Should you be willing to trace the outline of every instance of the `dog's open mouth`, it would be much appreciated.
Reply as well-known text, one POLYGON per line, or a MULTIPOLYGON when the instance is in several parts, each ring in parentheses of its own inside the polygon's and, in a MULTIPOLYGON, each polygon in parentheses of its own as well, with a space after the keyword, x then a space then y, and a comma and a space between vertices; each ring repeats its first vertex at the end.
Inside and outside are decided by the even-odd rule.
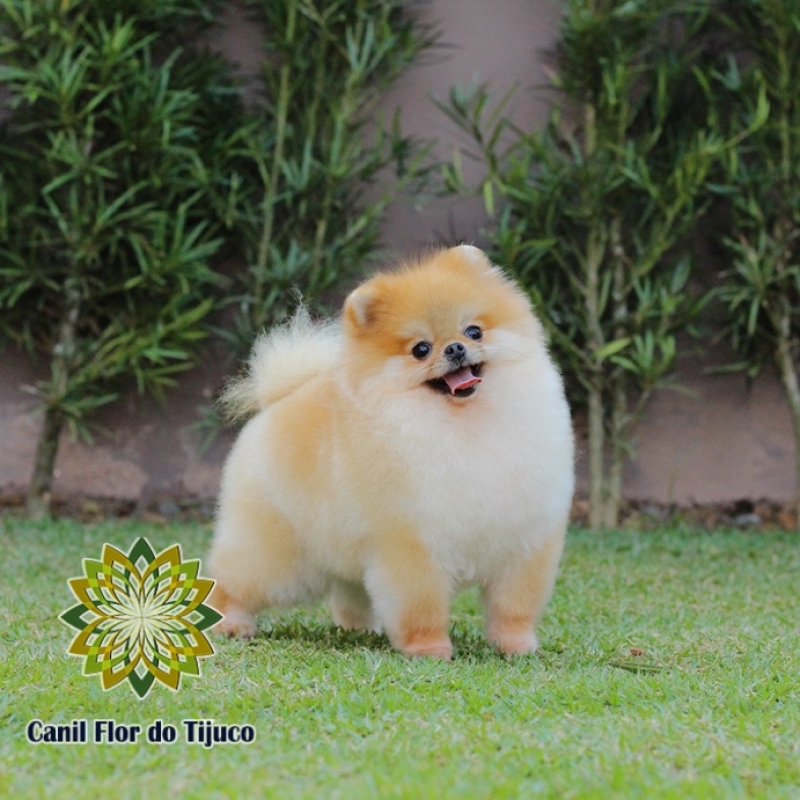
POLYGON ((483 363, 460 367, 439 378, 427 381, 427 385, 436 391, 459 398, 470 397, 476 390, 476 385, 482 381, 481 375, 483 368, 483 363))

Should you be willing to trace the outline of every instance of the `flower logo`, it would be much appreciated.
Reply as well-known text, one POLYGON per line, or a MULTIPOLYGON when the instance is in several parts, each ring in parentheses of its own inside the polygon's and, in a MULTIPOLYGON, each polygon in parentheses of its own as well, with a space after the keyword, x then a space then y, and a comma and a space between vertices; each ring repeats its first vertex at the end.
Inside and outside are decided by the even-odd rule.
POLYGON ((222 618, 217 611, 203 603, 214 585, 214 581, 198 577, 200 560, 182 561, 180 545, 173 545, 156 555, 146 538, 138 538, 127 555, 109 544, 104 544, 101 560, 83 559, 84 576, 70 579, 68 584, 78 603, 60 615, 60 619, 78 631, 67 651, 69 655, 85 658, 83 675, 100 674, 103 690, 109 690, 127 680, 139 698, 144 698, 156 680, 173 690, 179 689, 181 675, 200 676, 199 659, 213 655, 213 646, 203 632, 222 618))

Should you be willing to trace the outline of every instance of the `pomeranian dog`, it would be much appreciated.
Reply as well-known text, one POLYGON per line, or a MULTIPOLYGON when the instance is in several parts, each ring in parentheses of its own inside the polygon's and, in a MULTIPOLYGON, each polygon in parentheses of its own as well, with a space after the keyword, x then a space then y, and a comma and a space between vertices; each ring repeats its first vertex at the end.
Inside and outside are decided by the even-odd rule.
POLYGON ((481 587, 487 638, 504 654, 526 654, 537 650, 536 628, 554 585, 573 493, 573 435, 561 377, 548 354, 542 328, 525 295, 476 247, 461 245, 368 280, 348 295, 340 322, 314 325, 305 312, 256 342, 247 376, 229 388, 224 399, 232 416, 253 416, 242 429, 224 468, 215 532, 207 567, 216 584, 210 603, 223 614, 218 631, 250 638, 256 630, 254 615, 261 609, 327 597, 334 621, 343 628, 385 630, 393 646, 409 656, 453 657, 448 631, 450 598, 459 587, 471 584, 481 587))

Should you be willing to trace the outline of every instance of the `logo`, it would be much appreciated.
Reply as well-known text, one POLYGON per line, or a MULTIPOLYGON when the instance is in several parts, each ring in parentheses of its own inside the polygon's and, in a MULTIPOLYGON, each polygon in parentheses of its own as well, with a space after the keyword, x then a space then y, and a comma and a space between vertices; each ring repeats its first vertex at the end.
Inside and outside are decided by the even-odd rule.
POLYGON ((62 621, 78 631, 67 651, 69 655, 84 658, 83 675, 100 675, 102 688, 110 690, 127 680, 140 699, 145 697, 156 680, 173 690, 178 690, 182 675, 200 676, 200 659, 214 655, 213 646, 203 632, 222 618, 217 611, 204 603, 214 584, 212 580, 199 577, 200 560, 182 561, 180 545, 173 545, 156 555, 146 538, 138 538, 127 555, 109 544, 104 544, 101 560, 83 559, 84 576, 68 579, 68 584, 78 603, 59 616, 62 621))

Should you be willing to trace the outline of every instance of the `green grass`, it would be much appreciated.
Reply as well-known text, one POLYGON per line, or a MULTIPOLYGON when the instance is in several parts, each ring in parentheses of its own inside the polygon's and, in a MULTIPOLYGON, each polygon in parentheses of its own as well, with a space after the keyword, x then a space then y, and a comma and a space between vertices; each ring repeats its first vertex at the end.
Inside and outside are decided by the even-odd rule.
POLYGON ((185 680, 176 694, 157 685, 142 702, 125 686, 103 693, 97 678, 82 677, 80 660, 65 655, 72 633, 56 617, 73 603, 65 579, 82 573, 81 558, 97 558, 106 540, 126 551, 137 537, 145 534, 157 550, 180 541, 185 559, 203 557, 209 537, 208 528, 112 523, 86 527, 65 521, 38 526, 0 517, 0 795, 12 797, 84 797, 468 798, 799 798, 800 787, 800 538, 785 533, 701 532, 677 528, 641 533, 571 533, 556 592, 540 632, 543 650, 537 658, 503 659, 481 640, 479 610, 474 593, 460 595, 454 610, 453 637, 457 652, 454 662, 410 661, 392 651, 383 637, 347 634, 335 629, 323 609, 282 611, 262 617, 262 633, 250 643, 217 641, 217 655, 204 661, 202 677, 185 680), (186 717, 255 725, 258 739, 251 745, 217 745, 212 751, 180 741, 170 745, 31 745, 24 730, 33 717, 54 723, 105 718, 146 726, 158 718, 180 727, 186 717))

